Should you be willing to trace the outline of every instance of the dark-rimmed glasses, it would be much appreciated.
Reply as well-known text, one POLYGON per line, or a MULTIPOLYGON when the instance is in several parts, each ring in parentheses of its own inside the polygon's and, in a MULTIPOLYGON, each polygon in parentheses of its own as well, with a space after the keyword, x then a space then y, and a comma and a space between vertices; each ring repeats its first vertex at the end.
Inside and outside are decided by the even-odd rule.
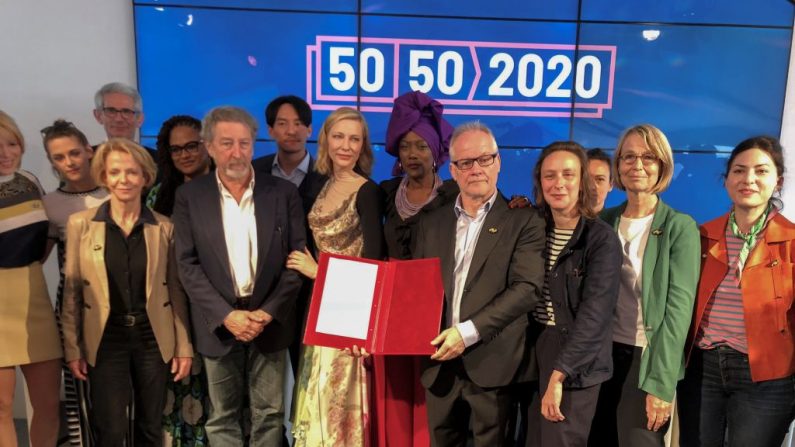
POLYGON ((640 155, 636 154, 627 154, 619 156, 619 160, 628 165, 634 165, 638 159, 641 159, 643 165, 648 166, 653 164, 660 159, 655 155, 649 152, 640 155))
POLYGON ((473 167, 475 162, 481 167, 486 167, 492 165, 499 154, 496 151, 495 153, 483 155, 475 158, 469 158, 456 160, 451 162, 456 168, 462 171, 468 170, 473 167))
POLYGON ((192 154, 197 153, 201 144, 201 141, 191 141, 181 146, 177 145, 173 145, 168 148, 169 152, 172 156, 177 156, 183 153, 183 151, 189 153, 187 154, 192 154))
POLYGON ((101 110, 104 115, 110 118, 115 118, 121 115, 125 119, 131 119, 135 117, 139 114, 139 111, 131 109, 125 108, 119 109, 112 107, 103 107, 101 110))

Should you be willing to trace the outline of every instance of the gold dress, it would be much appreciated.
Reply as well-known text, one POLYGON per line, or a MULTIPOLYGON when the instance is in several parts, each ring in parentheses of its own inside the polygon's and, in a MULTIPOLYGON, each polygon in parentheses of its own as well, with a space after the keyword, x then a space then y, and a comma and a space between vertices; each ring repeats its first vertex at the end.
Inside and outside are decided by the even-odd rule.
MULTIPOLYGON (((368 377, 362 359, 355 358, 337 349, 304 345, 296 385, 296 404, 293 431, 296 446, 343 446, 347 447, 364 446, 368 437, 368 377)), ((326 182, 308 216, 308 223, 319 251, 352 256, 362 256, 363 236, 356 204, 357 192, 352 193, 338 208, 326 214, 321 214, 330 182, 326 182)))

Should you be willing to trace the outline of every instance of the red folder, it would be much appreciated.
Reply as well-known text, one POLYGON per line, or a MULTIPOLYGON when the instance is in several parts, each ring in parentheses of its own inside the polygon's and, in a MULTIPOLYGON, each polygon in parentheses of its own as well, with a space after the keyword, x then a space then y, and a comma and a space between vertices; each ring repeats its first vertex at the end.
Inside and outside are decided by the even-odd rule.
POLYGON ((363 347, 370 353, 384 355, 406 355, 433 354, 436 350, 430 343, 439 333, 444 296, 439 259, 380 261, 325 253, 321 253, 309 311, 304 339, 305 344, 338 348, 363 347))

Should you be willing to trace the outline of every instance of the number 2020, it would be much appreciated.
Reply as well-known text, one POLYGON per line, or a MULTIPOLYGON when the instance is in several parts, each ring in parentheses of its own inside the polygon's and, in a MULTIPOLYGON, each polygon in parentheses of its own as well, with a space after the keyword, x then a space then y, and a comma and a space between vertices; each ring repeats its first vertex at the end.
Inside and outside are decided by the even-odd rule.
MULTIPOLYGON (((516 65, 512 56, 503 52, 492 55, 489 64, 490 69, 502 69, 489 87, 488 92, 489 96, 514 96, 514 88, 504 85, 517 67, 517 89, 523 97, 531 98, 537 96, 542 90, 545 71, 545 65, 543 59, 537 54, 529 53, 522 56, 516 65)), ((578 96, 585 99, 590 99, 596 96, 599 92, 601 84, 601 61, 593 55, 586 55, 579 59, 576 66, 575 89, 578 96), (589 87, 585 85, 585 76, 587 68, 591 70, 591 78, 589 87)), ((572 60, 566 55, 558 54, 550 57, 546 64, 546 70, 560 70, 545 91, 545 96, 549 98, 566 98, 571 96, 571 90, 561 87, 571 74, 572 70, 572 60)))

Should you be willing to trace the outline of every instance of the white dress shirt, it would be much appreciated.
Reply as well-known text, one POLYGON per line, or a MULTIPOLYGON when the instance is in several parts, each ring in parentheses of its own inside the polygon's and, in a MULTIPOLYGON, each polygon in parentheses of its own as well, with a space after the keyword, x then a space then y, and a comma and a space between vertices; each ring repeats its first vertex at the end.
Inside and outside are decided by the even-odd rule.
POLYGON ((235 288, 235 292, 238 297, 252 296, 258 255, 257 232, 253 194, 255 182, 255 176, 253 168, 250 182, 239 203, 222 183, 216 170, 216 178, 220 193, 223 229, 228 255, 229 264, 235 288))
POLYGON ((468 347, 480 340, 479 333, 471 320, 460 322, 460 309, 464 288, 481 229, 488 213, 496 200, 497 195, 496 191, 490 199, 479 208, 474 216, 470 216, 462 206, 460 193, 456 200, 454 208, 457 217, 456 228, 455 259, 453 293, 449 325, 457 328, 463 339, 465 346, 468 347))

